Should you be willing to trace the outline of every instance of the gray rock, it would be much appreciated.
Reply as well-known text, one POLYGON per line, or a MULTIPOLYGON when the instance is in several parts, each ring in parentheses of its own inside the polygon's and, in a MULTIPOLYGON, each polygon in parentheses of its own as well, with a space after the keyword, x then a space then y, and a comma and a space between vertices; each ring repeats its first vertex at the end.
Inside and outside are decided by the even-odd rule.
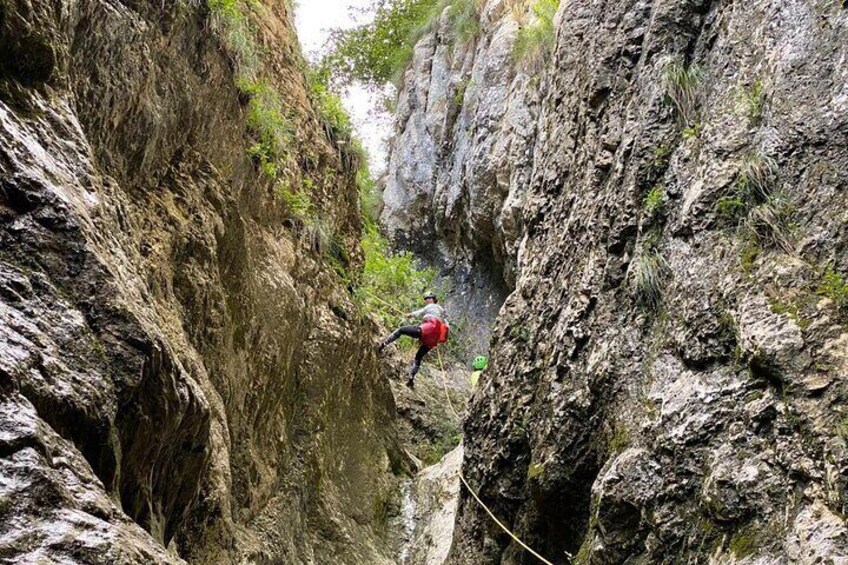
MULTIPOLYGON (((521 193, 519 235, 501 233, 502 257, 513 257, 514 285, 495 324, 490 385, 473 399, 466 423, 464 474, 477 486, 487 504, 530 545, 558 565, 572 552, 580 564, 844 562, 846 554, 839 518, 845 511, 845 383, 841 376, 845 314, 816 295, 826 264, 845 274, 848 123, 845 104, 848 15, 841 3, 755 1, 744 5, 685 0, 621 3, 563 2, 556 18, 556 52, 545 66, 541 102, 527 104, 536 117, 530 158, 515 162, 525 181, 509 186, 504 203, 521 193), (752 161, 775 172, 767 191, 791 203, 789 219, 763 224, 764 203, 751 202, 736 220, 721 215, 720 199, 731 196, 752 161), (666 98, 666 71, 674 60, 699 68, 694 86, 700 134, 685 129, 666 98), (646 210, 644 200, 654 186, 663 193, 661 212, 646 210), (640 298, 648 290, 660 297, 653 307, 640 298), (756 82, 763 84, 762 100, 752 94, 756 82)), ((472 500, 462 496, 449 564, 526 563, 531 558, 501 533, 472 500)), ((474 171, 481 156, 470 149, 461 112, 454 135, 447 137, 448 155, 470 155, 463 169, 445 167, 466 193, 456 203, 494 194, 503 175, 480 176, 474 171)), ((446 199, 435 198, 436 231, 453 261, 491 240, 485 218, 452 215, 451 239, 437 231, 446 199)), ((491 96, 475 116, 505 116, 508 100, 533 99, 537 93, 515 78, 506 97, 491 96)), ((472 147, 502 147, 500 121, 490 119, 471 136, 472 147)), ((479 52, 497 44, 500 27, 487 22, 474 48, 479 52)), ((475 76, 485 77, 490 56, 474 63, 475 76)), ((398 233, 404 229, 389 210, 383 218, 398 233)), ((447 193, 436 180, 426 194, 447 193)), ((402 147, 395 147, 395 167, 404 161, 402 147)), ((414 70, 405 88, 422 84, 414 70)), ((462 112, 482 97, 466 97, 462 112)), ((517 72, 509 65, 500 76, 517 72)))

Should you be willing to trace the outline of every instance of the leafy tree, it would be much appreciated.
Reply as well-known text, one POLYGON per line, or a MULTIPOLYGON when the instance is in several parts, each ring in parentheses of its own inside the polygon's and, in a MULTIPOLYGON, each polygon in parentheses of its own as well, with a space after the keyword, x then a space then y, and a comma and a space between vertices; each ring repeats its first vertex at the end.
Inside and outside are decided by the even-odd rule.
POLYGON ((329 51, 322 62, 336 80, 344 85, 356 82, 378 88, 395 81, 410 62, 415 44, 447 10, 454 40, 465 42, 477 36, 479 28, 478 0, 374 0, 373 8, 374 16, 372 21, 350 29, 336 29, 331 34, 329 51))
POLYGON ((359 82, 373 86, 381 86, 392 81, 399 68, 406 65, 411 56, 413 45, 411 40, 418 30, 426 24, 440 0, 376 0, 373 21, 346 30, 338 29, 333 31, 330 38, 331 50, 322 63, 333 70, 333 75, 346 83, 359 82))

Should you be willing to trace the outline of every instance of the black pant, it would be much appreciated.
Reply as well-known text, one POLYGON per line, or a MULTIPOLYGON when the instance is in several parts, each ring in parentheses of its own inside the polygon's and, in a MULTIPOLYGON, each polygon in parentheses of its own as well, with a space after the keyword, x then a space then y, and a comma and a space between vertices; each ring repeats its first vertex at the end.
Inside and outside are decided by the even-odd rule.
MULTIPOLYGON (((402 326, 384 340, 384 344, 387 345, 395 341, 403 335, 421 340, 422 334, 422 330, 420 326, 402 326)), ((431 349, 422 343, 416 353, 412 366, 410 367, 409 378, 413 380, 420 368, 421 363, 424 357, 431 349)))

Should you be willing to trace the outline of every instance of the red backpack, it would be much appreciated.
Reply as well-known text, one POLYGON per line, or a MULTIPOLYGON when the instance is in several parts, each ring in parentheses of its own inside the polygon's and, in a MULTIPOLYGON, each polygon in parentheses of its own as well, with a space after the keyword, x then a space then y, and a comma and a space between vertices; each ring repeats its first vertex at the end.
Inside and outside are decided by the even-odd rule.
POLYGON ((448 340, 450 329, 448 324, 437 318, 428 318, 423 323, 421 327, 422 331, 421 341, 423 345, 432 348, 437 347, 440 343, 444 343, 448 340))

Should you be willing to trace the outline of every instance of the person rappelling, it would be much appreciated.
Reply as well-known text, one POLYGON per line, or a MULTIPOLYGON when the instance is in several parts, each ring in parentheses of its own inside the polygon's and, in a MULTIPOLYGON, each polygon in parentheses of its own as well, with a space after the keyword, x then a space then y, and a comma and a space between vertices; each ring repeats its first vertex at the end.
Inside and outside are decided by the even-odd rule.
POLYGON ((449 334, 449 327, 446 321, 444 308, 438 304, 438 299, 435 293, 429 292, 423 296, 426 304, 423 308, 406 314, 409 318, 421 318, 423 322, 419 325, 401 326, 388 336, 379 342, 377 346, 378 353, 403 335, 418 339, 420 344, 409 371, 409 376, 406 384, 410 388, 414 388, 414 380, 420 368, 421 363, 426 354, 440 344, 446 342, 449 334))

